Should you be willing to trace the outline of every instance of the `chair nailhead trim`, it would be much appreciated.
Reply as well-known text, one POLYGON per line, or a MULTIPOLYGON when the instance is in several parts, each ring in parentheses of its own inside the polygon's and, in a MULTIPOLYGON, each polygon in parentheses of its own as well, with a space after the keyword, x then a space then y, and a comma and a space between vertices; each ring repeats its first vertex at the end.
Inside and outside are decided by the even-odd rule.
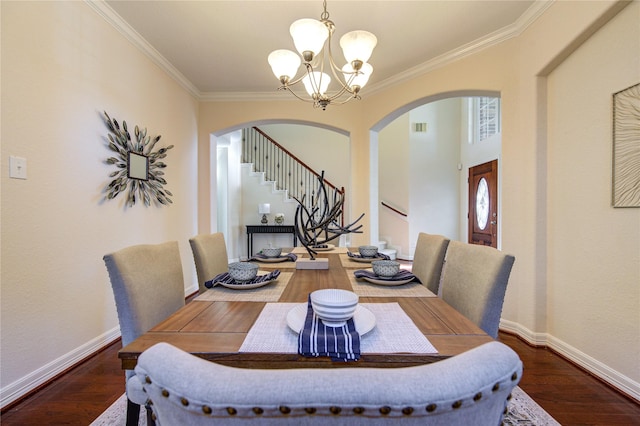
POLYGON ((391 408, 388 406, 384 406, 379 409, 381 410, 379 410, 382 415, 387 415, 391 412, 391 408))
POLYGON ((511 377, 512 382, 513 381, 517 380, 518 376, 518 375, 515 371, 511 377))
POLYGON ((315 414, 316 412, 316 408, 312 407, 308 407, 304 409, 307 414, 315 414))
POLYGON ((426 406, 426 411, 428 412, 432 412, 436 410, 437 406, 437 404, 430 404, 426 406))
POLYGON ((251 410, 257 415, 262 415, 263 413, 263 409, 259 407, 255 407, 251 410))
POLYGON ((161 391, 162 396, 167 397, 169 397, 170 394, 169 393, 166 389, 162 389, 162 393, 161 391))
POLYGON ((507 398, 507 401, 510 401, 512 398, 512 394, 509 394, 507 398))
POLYGON ((227 407, 226 410, 228 414, 232 416, 237 414, 237 410, 235 408, 231 407, 227 407))
POLYGON ((282 414, 288 414, 292 411, 291 410, 289 407, 285 406, 281 406, 280 405, 279 410, 282 414))
POLYGON ((364 413, 365 409, 362 407, 354 407, 353 412, 356 414, 360 414, 364 413))
POLYGON ((157 421, 157 417, 155 413, 156 412, 152 412, 152 415, 151 416, 154 422, 157 421))
POLYGON ((402 413, 405 415, 411 415, 413 412, 413 407, 406 407, 402 409, 402 413))
POLYGON ((462 406, 462 402, 461 400, 457 400, 459 401, 455 401, 452 405, 452 408, 455 409, 457 409, 461 407, 462 406))
POLYGON ((209 415, 213 412, 212 411, 211 407, 204 405, 202 408, 203 413, 209 415))
POLYGON ((182 397, 181 400, 182 405, 186 407, 187 406, 189 405, 189 401, 186 398, 182 397))
POLYGON ((499 383, 497 383, 493 386, 492 391, 496 392, 494 391, 498 391, 500 387, 499 383))
POLYGON ((474 396, 473 400, 477 402, 478 401, 482 398, 482 394, 483 393, 479 392, 474 396))
POLYGON ((145 381, 147 384, 151 384, 152 382, 149 376, 147 376, 145 377, 145 381))
POLYGON ((334 406, 330 407, 330 412, 334 415, 339 415, 341 411, 341 408, 337 406, 334 406))
POLYGON ((506 406, 503 412, 504 415, 507 415, 508 413, 508 409, 506 406))

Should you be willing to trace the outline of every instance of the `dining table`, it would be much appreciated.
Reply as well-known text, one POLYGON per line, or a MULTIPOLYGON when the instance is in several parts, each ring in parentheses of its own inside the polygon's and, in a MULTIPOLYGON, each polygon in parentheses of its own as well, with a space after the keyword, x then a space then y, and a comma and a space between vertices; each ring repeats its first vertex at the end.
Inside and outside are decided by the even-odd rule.
MULTIPOLYGON (((170 316, 121 349, 118 354, 123 369, 133 369, 141 353, 156 343, 166 342, 199 357, 228 366, 247 368, 405 367, 435 362, 454 356, 493 340, 489 335, 416 280, 399 285, 356 278, 355 271, 371 271, 371 261, 360 257, 348 248, 332 246, 325 251, 319 251, 316 257, 328 259, 328 269, 297 269, 292 257, 279 259, 249 259, 259 264, 259 275, 280 271, 276 279, 254 288, 238 289, 217 285, 195 297, 170 316), (310 293, 320 289, 342 289, 355 292, 359 297, 359 305, 370 312, 375 321, 361 337, 361 357, 356 361, 345 362, 332 360, 328 357, 312 357, 299 355, 296 344, 299 330, 293 329, 292 314, 306 307, 310 293)), ((302 246, 291 250, 298 259, 310 256, 302 246)))

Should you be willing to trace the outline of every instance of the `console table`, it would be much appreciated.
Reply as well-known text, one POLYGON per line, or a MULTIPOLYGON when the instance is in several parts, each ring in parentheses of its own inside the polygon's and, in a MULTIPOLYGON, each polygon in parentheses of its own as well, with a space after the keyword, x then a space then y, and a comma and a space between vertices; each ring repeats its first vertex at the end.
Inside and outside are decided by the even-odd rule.
POLYGON ((291 234, 293 235, 293 247, 297 247, 297 237, 295 231, 294 225, 246 225, 247 231, 248 253, 248 258, 251 258, 253 251, 253 234, 259 233, 278 234, 278 233, 291 234))

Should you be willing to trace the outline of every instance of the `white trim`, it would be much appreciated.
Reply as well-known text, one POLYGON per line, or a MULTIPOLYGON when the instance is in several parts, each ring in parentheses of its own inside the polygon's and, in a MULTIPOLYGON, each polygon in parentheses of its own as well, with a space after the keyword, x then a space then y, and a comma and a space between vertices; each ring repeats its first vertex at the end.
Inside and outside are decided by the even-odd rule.
POLYGON ((502 319, 500 322, 500 330, 514 334, 531 344, 537 346, 545 346, 575 364, 622 392, 640 402, 640 383, 637 382, 588 355, 576 348, 547 333, 536 333, 517 323, 502 319))
POLYGON ((74 366, 99 350, 112 343, 120 337, 120 327, 116 327, 93 339, 81 346, 8 385, 0 389, 0 407, 2 408, 15 401, 62 373, 69 368, 74 366))

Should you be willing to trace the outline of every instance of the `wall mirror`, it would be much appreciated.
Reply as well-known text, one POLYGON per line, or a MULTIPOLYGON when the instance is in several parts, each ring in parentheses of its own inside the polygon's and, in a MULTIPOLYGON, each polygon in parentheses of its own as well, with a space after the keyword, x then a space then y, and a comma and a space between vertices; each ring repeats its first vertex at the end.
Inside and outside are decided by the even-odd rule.
POLYGON ((128 177, 134 179, 143 180, 148 181, 148 169, 149 161, 147 156, 129 151, 128 154, 128 177))

